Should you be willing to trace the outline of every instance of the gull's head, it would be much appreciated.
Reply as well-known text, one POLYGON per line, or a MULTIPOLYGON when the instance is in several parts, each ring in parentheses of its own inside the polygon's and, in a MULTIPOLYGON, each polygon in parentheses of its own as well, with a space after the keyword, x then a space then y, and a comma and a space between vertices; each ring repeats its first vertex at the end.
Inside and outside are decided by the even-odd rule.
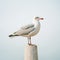
POLYGON ((40 21, 38 20, 44 20, 44 18, 36 17, 34 17, 34 20, 40 21))

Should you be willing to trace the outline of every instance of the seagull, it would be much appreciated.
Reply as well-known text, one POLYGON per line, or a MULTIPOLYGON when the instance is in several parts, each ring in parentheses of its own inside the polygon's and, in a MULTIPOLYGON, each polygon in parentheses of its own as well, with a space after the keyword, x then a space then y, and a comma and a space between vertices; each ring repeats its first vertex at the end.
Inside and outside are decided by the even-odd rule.
POLYGON ((39 20, 44 20, 44 18, 36 17, 34 17, 32 24, 29 24, 20 28, 21 29, 17 31, 12 34, 9 35, 9 37, 21 36, 26 37, 27 37, 28 41, 28 44, 31 45, 32 44, 31 41, 31 37, 36 35, 40 30, 40 25, 41 27, 39 20))

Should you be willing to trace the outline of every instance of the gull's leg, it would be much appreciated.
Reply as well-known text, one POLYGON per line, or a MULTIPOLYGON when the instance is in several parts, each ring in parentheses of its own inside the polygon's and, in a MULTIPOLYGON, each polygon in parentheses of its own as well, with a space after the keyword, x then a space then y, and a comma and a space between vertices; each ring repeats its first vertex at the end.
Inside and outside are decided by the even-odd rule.
POLYGON ((31 45, 31 37, 28 37, 28 44, 31 45))
POLYGON ((31 36, 30 38, 30 46, 31 44, 31 36))
POLYGON ((28 46, 29 44, 29 38, 28 40, 28 46))

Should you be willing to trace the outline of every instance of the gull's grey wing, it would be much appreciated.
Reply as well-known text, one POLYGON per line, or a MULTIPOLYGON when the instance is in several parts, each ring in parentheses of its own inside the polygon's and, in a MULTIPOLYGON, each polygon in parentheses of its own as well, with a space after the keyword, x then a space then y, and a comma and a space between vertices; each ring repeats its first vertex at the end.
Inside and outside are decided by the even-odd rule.
POLYGON ((13 33, 14 35, 18 36, 22 36, 27 35, 35 29, 33 24, 31 24, 21 27, 21 29, 13 33))
POLYGON ((29 34, 30 33, 35 30, 35 28, 32 28, 25 30, 22 32, 21 31, 21 36, 25 36, 29 34))
POLYGON ((34 27, 34 25, 33 24, 29 24, 20 28, 23 29, 28 29, 34 27))

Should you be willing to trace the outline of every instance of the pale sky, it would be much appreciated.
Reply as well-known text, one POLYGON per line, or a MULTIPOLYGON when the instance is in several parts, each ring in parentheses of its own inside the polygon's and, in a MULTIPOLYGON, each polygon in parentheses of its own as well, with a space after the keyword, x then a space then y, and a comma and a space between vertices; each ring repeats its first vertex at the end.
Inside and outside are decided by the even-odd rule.
POLYGON ((40 31, 36 36, 32 37, 32 43, 36 44, 38 47, 38 56, 39 60, 60 60, 60 0, 0 0, 0 60, 24 60, 24 48, 27 43, 27 38, 22 37, 10 38, 9 39, 8 35, 20 29, 20 27, 26 24, 32 23, 33 17, 35 16, 44 17, 44 21, 39 22, 41 23, 41 29, 40 31))

